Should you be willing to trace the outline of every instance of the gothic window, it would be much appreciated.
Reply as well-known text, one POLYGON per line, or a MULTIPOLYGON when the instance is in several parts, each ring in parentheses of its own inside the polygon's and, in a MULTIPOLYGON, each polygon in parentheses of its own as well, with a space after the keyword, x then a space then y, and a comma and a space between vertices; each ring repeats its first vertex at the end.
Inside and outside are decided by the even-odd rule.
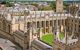
POLYGON ((60 20, 58 20, 58 25, 60 25, 60 20))
POLYGON ((40 26, 39 20, 37 23, 37 28, 41 27, 40 26))
POLYGON ((48 27, 48 23, 50 22, 46 21, 46 27, 48 27))
POLYGON ((72 21, 73 23, 73 20, 72 21))
POLYGON ((50 25, 51 27, 53 23, 51 22, 53 21, 50 21, 50 25))
POLYGON ((10 25, 8 25, 8 30, 10 34, 10 25))
POLYGON ((27 23, 27 28, 30 28, 30 22, 27 23))
POLYGON ((79 27, 80 29, 80 24, 79 27))
POLYGON ((0 23, 0 29, 1 27, 1 21, 0 23))
POLYGON ((6 31, 6 22, 7 21, 3 20, 3 30, 6 31))
POLYGON ((45 23, 46 22, 42 21, 42 27, 44 27, 45 23))

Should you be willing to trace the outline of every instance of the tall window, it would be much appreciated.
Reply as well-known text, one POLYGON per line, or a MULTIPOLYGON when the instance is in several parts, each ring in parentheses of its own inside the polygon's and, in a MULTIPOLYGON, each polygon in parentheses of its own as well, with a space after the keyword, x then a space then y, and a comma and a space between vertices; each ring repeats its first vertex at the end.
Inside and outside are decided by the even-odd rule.
POLYGON ((29 21, 27 24, 27 28, 30 28, 31 23, 29 21))
POLYGON ((1 27, 1 21, 0 23, 0 29, 1 27))
POLYGON ((45 24, 43 20, 42 22, 42 26, 43 28, 45 24))
POLYGON ((10 34, 10 25, 8 25, 8 28, 10 34))
POLYGON ((49 25, 49 22, 47 20, 46 22, 46 27, 50 26, 49 25))
POLYGON ((3 30, 6 31, 6 22, 7 21, 3 20, 3 30))
POLYGON ((38 20, 37 24, 37 28, 41 27, 40 26, 40 22, 38 20))
POLYGON ((53 25, 53 21, 51 19, 50 24, 51 27, 53 25))

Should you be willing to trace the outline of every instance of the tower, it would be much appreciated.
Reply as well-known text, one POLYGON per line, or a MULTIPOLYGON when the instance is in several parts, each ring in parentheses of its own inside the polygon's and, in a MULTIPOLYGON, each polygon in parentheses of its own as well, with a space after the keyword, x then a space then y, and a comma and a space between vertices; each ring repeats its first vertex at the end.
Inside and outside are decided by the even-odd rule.
POLYGON ((56 12, 63 12, 63 0, 56 0, 56 12))
MULTIPOLYGON (((65 50, 66 49, 66 45, 63 43, 62 42, 63 38, 61 41, 59 34, 60 36, 60 26, 58 25, 59 23, 57 18, 56 21, 55 30, 53 34, 54 34, 54 40, 53 44, 54 42, 53 49, 54 50, 65 50)), ((56 12, 59 13, 63 12, 63 0, 56 0, 56 12)), ((66 38, 65 37, 65 39, 66 39, 66 38)))
MULTIPOLYGON (((54 36, 54 46, 53 46, 53 50, 80 50, 80 48, 79 48, 80 44, 79 43, 80 43, 79 38, 78 36, 76 36, 76 33, 74 32, 74 29, 72 29, 72 34, 71 35, 69 34, 70 32, 68 32, 66 30, 67 27, 64 25, 64 28, 63 29, 64 29, 64 38, 59 40, 58 38, 60 38, 60 37, 58 37, 58 35, 57 34, 60 34, 60 32, 58 32, 59 30, 58 30, 58 24, 56 24, 56 26, 55 26, 57 29, 55 29, 56 31, 55 31, 55 34, 54 34, 55 36, 54 36), (57 27, 56 26, 57 26, 57 27), (58 33, 57 32, 58 32, 58 33), (57 38, 56 38, 57 37, 57 38), (57 39, 57 40, 56 40, 57 39)), ((62 5, 63 3, 62 3, 62 0, 56 0, 56 12, 59 13, 63 11, 63 6, 62 5), (59 3, 59 2, 61 2, 59 3)), ((74 7, 74 11, 72 9, 73 15, 75 18, 76 8, 74 7)), ((58 21, 56 20, 56 23, 58 23, 58 21)), ((74 25, 73 26, 74 27, 74 25)), ((71 11, 71 10, 70 10, 71 11)), ((71 17, 72 18, 72 17, 71 17)), ((74 21, 73 21, 74 22, 74 21)))

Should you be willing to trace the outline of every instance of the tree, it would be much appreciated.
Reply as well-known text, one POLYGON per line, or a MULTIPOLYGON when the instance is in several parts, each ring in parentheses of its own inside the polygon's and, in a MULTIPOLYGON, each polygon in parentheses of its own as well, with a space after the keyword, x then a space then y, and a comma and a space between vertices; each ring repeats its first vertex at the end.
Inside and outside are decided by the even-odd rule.
MULTIPOLYGON (((55 2, 51 2, 50 7, 52 7, 52 9, 56 11, 56 2, 54 1, 55 2)), ((63 3, 63 9, 66 10, 68 9, 66 8, 70 5, 64 2, 63 3)))
POLYGON ((2 1, 1 4, 6 4, 6 1, 2 1))
POLYGON ((56 11, 56 2, 51 2, 50 7, 52 7, 53 10, 56 11))
POLYGON ((35 4, 30 4, 36 7, 38 7, 38 4, 34 3, 35 4))
POLYGON ((14 5, 9 2, 10 1, 5 1, 5 0, 0 4, 4 4, 8 7, 10 7, 14 5))
POLYGON ((63 3, 64 7, 63 5, 64 10, 68 10, 67 9, 69 6, 70 5, 64 2, 63 3))
POLYGON ((42 10, 52 10, 52 7, 48 6, 44 6, 43 8, 42 6, 42 10))

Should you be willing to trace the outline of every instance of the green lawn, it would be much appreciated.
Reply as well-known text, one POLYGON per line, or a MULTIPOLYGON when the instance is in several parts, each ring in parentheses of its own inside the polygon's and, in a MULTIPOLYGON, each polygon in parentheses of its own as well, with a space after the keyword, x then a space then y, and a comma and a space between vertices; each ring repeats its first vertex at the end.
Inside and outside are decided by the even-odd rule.
MULTIPOLYGON (((45 34, 47 35, 43 35, 41 38, 42 41, 52 46, 53 44, 54 39, 54 35, 52 34, 45 34)), ((62 33, 60 33, 59 37, 60 35, 60 39, 63 39, 64 38, 64 34, 62 33)))

